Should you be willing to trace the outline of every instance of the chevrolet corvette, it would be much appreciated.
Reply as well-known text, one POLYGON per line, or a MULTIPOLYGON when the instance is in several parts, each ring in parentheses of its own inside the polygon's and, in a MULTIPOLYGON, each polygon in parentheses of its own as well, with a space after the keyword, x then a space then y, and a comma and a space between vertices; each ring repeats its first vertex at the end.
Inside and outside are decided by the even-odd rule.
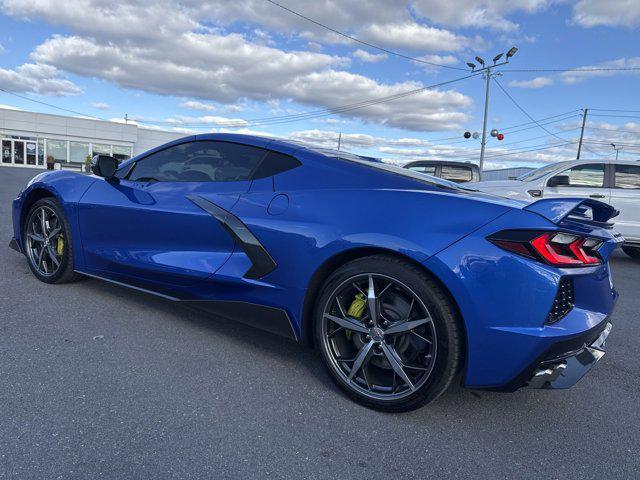
POLYGON ((31 179, 12 204, 14 236, 9 246, 24 255, 34 276, 42 282, 61 284, 91 276, 225 318, 240 321, 318 349, 330 377, 349 397, 368 407, 385 411, 406 411, 425 405, 440 396, 455 380, 470 388, 511 391, 524 387, 553 389, 573 386, 602 356, 611 325, 610 316, 617 297, 608 263, 609 255, 625 241, 611 228, 616 209, 593 199, 551 198, 528 204, 482 193, 457 184, 363 157, 289 141, 233 134, 209 134, 186 137, 161 146, 119 164, 115 158, 98 154, 92 161, 92 176, 63 170, 44 172, 31 179))

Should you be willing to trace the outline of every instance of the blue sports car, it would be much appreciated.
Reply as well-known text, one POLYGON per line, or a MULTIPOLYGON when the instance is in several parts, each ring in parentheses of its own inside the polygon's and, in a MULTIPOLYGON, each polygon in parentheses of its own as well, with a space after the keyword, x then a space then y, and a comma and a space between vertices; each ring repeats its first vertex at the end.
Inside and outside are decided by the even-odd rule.
POLYGON ((333 381, 353 399, 369 407, 387 411, 408 411, 438 398, 457 377, 467 387, 511 391, 522 387, 569 388, 602 356, 616 295, 607 261, 623 240, 609 222, 618 213, 610 206, 591 199, 543 199, 530 205, 482 194, 459 185, 363 157, 287 141, 231 134, 211 134, 186 137, 154 149, 120 164, 110 156, 95 156, 91 176, 64 171, 45 172, 33 178, 13 202, 14 249, 24 254, 35 277, 46 283, 66 283, 88 275, 245 323, 316 347, 333 381))

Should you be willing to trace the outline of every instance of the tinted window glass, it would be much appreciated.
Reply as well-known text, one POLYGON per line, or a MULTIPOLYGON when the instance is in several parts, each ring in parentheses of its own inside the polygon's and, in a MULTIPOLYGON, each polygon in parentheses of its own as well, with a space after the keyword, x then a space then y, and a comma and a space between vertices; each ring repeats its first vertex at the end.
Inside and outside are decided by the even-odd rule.
POLYGON ((198 141, 173 146, 153 154, 137 162, 128 178, 133 181, 197 182, 223 182, 248 180, 252 171, 255 169, 267 152, 263 149, 255 147, 227 142, 205 141, 198 141))
POLYGON ((569 176, 570 186, 579 187, 588 187, 599 188, 604 186, 604 174, 605 169, 603 164, 586 164, 582 165, 578 165, 559 174, 569 176))
POLYGON ((472 180, 472 172, 471 168, 462 166, 455 166, 443 165, 441 168, 442 175, 441 173, 442 178, 456 182, 466 182, 472 180))
POLYGON ((435 176, 436 172, 436 167, 433 165, 426 165, 424 166, 418 165, 414 166, 409 167, 409 169, 417 172, 424 173, 430 175, 435 176))
POLYGON ((294 157, 273 151, 269 151, 266 156, 253 174, 251 179, 257 179, 272 176, 297 167, 301 165, 299 161, 294 157))
POLYGON ((640 189, 640 166, 615 164, 615 188, 636 189, 640 189))

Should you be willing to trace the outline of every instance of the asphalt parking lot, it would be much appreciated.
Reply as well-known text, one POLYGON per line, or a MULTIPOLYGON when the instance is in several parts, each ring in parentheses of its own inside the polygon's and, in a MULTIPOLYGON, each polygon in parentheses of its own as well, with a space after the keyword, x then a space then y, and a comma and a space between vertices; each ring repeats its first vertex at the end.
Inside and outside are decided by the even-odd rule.
POLYGON ((36 170, 0 167, 0 478, 39 479, 102 478, 306 478, 372 479, 393 478, 638 478, 640 470, 640 325, 640 264, 618 253, 612 262, 614 278, 621 295, 605 357, 586 378, 568 392, 523 390, 510 394, 480 392, 454 387, 435 404, 408 414, 380 414, 351 403, 331 384, 315 352, 274 336, 220 320, 203 317, 162 300, 92 279, 69 285, 53 286, 40 283, 31 274, 24 258, 7 247, 11 235, 10 202, 36 170))

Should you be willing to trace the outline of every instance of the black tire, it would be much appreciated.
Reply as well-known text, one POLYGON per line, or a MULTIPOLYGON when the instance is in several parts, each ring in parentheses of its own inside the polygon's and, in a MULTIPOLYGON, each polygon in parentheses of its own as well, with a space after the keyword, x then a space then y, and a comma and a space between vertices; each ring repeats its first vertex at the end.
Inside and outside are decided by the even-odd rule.
MULTIPOLYGON (((25 253, 30 268, 35 277, 43 282, 53 284, 59 284, 72 282, 80 280, 82 276, 74 271, 74 254, 71 239, 71 232, 63 209, 57 199, 50 197, 46 197, 35 202, 30 209, 23 227, 23 236, 25 248, 25 253), (52 246, 51 250, 59 254, 61 248, 62 253, 57 257, 59 264, 55 269, 51 268, 51 273, 43 273, 37 265, 36 256, 38 250, 31 250, 29 245, 37 245, 30 242, 28 238, 30 224, 37 219, 37 215, 44 209, 48 212, 53 212, 56 225, 60 227, 60 234, 55 239, 51 239, 52 246), (58 246, 58 238, 62 239, 61 247, 58 246), (53 246, 53 240, 57 243, 53 246)), ((46 244, 49 245, 49 239, 46 244)))
MULTIPOLYGON (((326 368, 336 385, 355 401, 369 408, 389 412, 400 412, 413 410, 433 401, 446 391, 461 368, 463 353, 463 327, 457 311, 448 296, 427 272, 404 260, 384 255, 374 255, 349 262, 337 270, 327 279, 316 302, 314 316, 314 329, 315 343, 320 350, 326 368), (372 398, 373 392, 366 392, 360 379, 360 388, 345 373, 341 361, 336 354, 334 346, 335 331, 340 329, 336 323, 329 334, 327 324, 335 320, 323 321, 329 308, 335 310, 337 304, 344 312, 339 299, 341 289, 355 278, 363 276, 376 277, 380 283, 386 280, 398 282, 399 292, 404 286, 422 303, 431 319, 430 326, 433 332, 435 358, 422 384, 411 391, 407 382, 407 390, 402 398, 386 398, 380 393, 377 398, 372 398)), ((382 344, 391 344, 393 336, 375 336, 343 329, 344 336, 353 342, 359 334, 360 343, 376 341, 377 353, 383 357, 374 367, 381 368, 381 363, 386 363, 391 369, 391 363, 382 344)), ((389 314, 380 294, 380 310, 376 316, 386 318, 389 314)), ((371 387, 365 369, 372 367, 363 363, 360 368, 366 380, 366 387, 371 387)), ((393 395, 396 388, 396 375, 393 371, 393 383, 389 397, 393 395)), ((405 320, 394 322, 400 324, 409 320, 413 306, 412 302, 405 320)), ((386 328, 390 329, 394 324, 385 321, 386 328)), ((403 367, 406 359, 399 355, 403 367)), ((373 358, 370 352, 366 358, 373 358)), ((367 316, 372 314, 367 306, 368 311, 367 316)), ((394 352, 399 351, 394 344, 394 352)), ((338 339, 342 343, 348 340, 338 339)))
POLYGON ((629 257, 636 259, 640 259, 640 247, 623 246, 622 249, 629 257))

